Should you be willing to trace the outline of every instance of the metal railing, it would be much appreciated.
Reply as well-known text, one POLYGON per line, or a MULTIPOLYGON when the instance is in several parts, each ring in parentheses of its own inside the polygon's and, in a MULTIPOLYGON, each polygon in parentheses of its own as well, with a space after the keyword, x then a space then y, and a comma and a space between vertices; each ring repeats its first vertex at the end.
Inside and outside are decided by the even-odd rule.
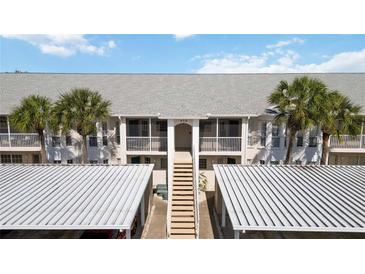
POLYGON ((167 151, 167 137, 128 137, 126 138, 127 144, 127 151, 167 151))
POLYGON ((10 133, 12 134, 5 133, 1 133, 0 136, 0 147, 40 147, 40 142, 39 137, 37 133, 10 133))
POLYGON ((192 151, 193 173, 193 182, 194 202, 194 219, 195 227, 196 239, 199 239, 199 224, 200 220, 199 215, 200 215, 199 210, 199 174, 197 174, 197 168, 198 163, 194 162, 196 161, 195 153, 195 147, 193 144, 192 151))
POLYGON ((365 135, 358 135, 354 136, 348 135, 342 135, 338 138, 337 136, 331 136, 330 139, 330 147, 333 148, 353 149, 360 148, 365 148, 365 135))
POLYGON ((203 152, 212 152, 217 151, 215 152, 226 151, 241 151, 241 137, 200 137, 199 144, 199 150, 203 152))

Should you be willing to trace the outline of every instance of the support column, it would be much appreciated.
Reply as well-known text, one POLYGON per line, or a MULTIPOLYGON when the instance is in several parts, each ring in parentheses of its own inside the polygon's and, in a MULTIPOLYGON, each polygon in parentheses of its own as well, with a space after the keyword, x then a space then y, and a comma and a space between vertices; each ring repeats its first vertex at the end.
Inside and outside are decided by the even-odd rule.
POLYGON ((126 118, 122 117, 119 117, 120 127, 120 149, 119 151, 121 159, 121 164, 127 164, 127 153, 126 155, 127 149, 127 137, 126 122, 126 118))
POLYGON ((167 127, 168 145, 168 168, 167 172, 168 178, 168 187, 172 186, 173 180, 173 170, 174 164, 175 144, 175 121, 172 119, 168 119, 167 123, 168 123, 167 127))
POLYGON ((239 239, 240 237, 240 231, 238 230, 234 230, 234 239, 239 239))
POLYGON ((216 118, 216 151, 218 151, 219 143, 219 120, 220 119, 216 118))
POLYGON ((128 229, 126 231, 126 239, 131 239, 131 231, 132 230, 128 229))
POLYGON ((140 205, 141 222, 141 227, 143 227, 145 223, 145 196, 143 193, 142 199, 140 205))
POLYGON ((9 116, 7 116, 7 121, 8 135, 8 144, 10 148, 11 146, 11 140, 10 125, 9 116))
POLYGON ((221 215, 222 219, 221 226, 224 227, 226 226, 226 207, 222 196, 222 210, 221 215))
POLYGON ((152 150, 152 139, 151 132, 152 134, 151 125, 151 118, 149 118, 149 148, 151 152, 152 150))
POLYGON ((194 155, 193 159, 194 157, 195 162, 193 163, 195 171, 195 181, 198 185, 199 179, 199 121, 198 119, 194 119, 192 123, 192 144, 193 150, 192 152, 194 155))
POLYGON ((241 164, 247 165, 247 155, 248 137, 248 125, 249 117, 244 117, 246 118, 242 118, 241 125, 241 164))

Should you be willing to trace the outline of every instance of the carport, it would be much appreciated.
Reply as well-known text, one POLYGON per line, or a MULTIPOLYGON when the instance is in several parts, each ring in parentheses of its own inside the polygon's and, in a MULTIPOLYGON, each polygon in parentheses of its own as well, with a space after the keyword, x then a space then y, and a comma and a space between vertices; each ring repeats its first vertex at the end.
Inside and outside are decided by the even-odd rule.
POLYGON ((227 212, 234 231, 234 238, 239 238, 240 233, 250 230, 263 231, 287 231, 310 232, 365 232, 365 166, 255 166, 233 165, 214 165, 216 180, 215 207, 221 218, 222 227, 226 226, 227 212))
POLYGON ((131 227, 136 216, 139 212, 141 225, 144 225, 146 214, 149 210, 150 198, 152 189, 151 176, 154 165, 18 165, 0 165, 0 229, 5 230, 98 230, 106 229, 119 230, 126 230, 126 237, 131 239, 131 227))

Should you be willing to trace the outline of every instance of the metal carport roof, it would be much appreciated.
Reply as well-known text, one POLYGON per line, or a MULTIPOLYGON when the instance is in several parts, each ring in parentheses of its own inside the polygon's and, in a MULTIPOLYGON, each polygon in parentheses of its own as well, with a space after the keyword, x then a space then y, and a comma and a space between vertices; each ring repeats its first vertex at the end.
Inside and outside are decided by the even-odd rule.
POLYGON ((8 165, 0 165, 0 229, 125 229, 129 230, 141 202, 153 169, 153 165, 127 165, 123 166, 103 165, 8 165))
POLYGON ((254 166, 232 165, 214 165, 215 174, 223 199, 223 210, 227 209, 234 231, 255 230, 288 231, 365 232, 365 166, 254 166))

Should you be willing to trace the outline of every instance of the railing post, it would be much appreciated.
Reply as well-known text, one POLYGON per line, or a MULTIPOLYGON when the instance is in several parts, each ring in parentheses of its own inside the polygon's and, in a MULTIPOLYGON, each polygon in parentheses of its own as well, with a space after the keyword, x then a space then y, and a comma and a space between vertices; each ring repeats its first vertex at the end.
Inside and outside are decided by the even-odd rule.
POLYGON ((152 150, 152 144, 151 129, 151 118, 149 118, 149 141, 150 145, 149 146, 151 152, 152 150))
POLYGON ((11 140, 10 127, 9 116, 7 116, 7 121, 8 135, 8 144, 10 148, 11 146, 11 140))

